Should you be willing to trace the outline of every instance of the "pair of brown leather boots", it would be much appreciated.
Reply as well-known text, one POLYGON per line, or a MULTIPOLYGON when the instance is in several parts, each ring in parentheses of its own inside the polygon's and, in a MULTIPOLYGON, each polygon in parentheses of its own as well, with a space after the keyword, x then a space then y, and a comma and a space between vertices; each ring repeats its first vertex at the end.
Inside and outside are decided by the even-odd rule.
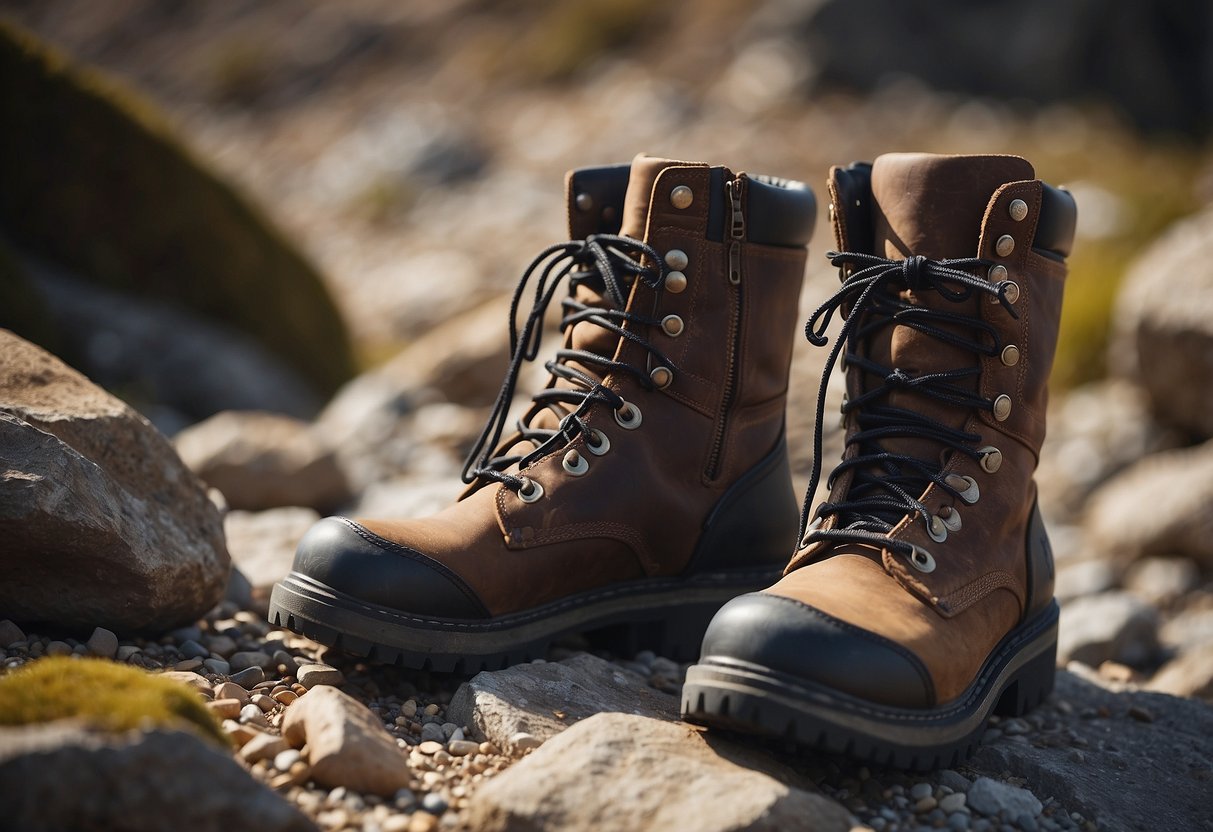
POLYGON ((802 183, 641 156, 628 165, 573 170, 566 182, 571 241, 545 250, 518 285, 510 327, 511 362, 495 408, 464 469, 468 489, 457 503, 434 517, 399 521, 325 518, 300 543, 293 572, 274 589, 270 620, 373 661, 468 673, 541 657, 552 640, 569 632, 605 631, 674 658, 700 658, 687 674, 681 711, 689 721, 776 737, 901 767, 924 768, 954 763, 971 753, 990 713, 1020 714, 1046 697, 1053 683, 1058 608, 1052 597, 1053 565, 1031 478, 1044 435, 1046 394, 1076 213, 1071 196, 1036 179, 1032 166, 1019 157, 896 154, 831 170, 828 185, 841 286, 813 315, 805 334, 821 346, 834 316, 843 322, 830 347, 817 404, 816 429, 812 481, 798 522, 785 441, 786 394, 806 251, 816 217, 814 194, 802 183), (551 377, 507 436, 505 431, 520 366, 538 355, 544 312, 563 286, 563 344, 546 366, 551 377), (846 371, 845 454, 828 479, 829 498, 814 509, 827 379, 839 360, 846 371))

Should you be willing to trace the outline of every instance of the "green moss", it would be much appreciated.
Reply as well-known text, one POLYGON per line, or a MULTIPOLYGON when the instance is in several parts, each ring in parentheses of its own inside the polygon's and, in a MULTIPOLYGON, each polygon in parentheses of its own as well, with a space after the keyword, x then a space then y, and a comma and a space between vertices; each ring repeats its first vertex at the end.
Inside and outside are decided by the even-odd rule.
POLYGON ((184 722, 201 734, 224 746, 229 744, 218 722, 196 693, 184 685, 134 668, 99 659, 53 657, 36 661, 0 678, 0 725, 15 726, 42 723, 65 718, 79 718, 114 732, 184 722))
POLYGON ((24 32, 0 22, 0 225, 17 246, 69 267, 79 275, 114 290, 174 302, 204 316, 250 334, 324 393, 332 393, 355 369, 347 331, 315 268, 251 205, 192 158, 152 106, 92 71, 74 66, 24 32))

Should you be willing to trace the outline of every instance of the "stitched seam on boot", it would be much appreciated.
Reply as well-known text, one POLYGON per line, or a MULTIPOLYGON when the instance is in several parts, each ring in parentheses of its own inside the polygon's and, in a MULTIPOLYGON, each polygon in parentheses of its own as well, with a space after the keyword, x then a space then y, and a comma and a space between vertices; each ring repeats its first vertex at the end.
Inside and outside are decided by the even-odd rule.
POLYGON ((769 597, 793 604, 831 624, 838 626, 848 634, 862 638, 875 644, 889 649, 906 660, 922 681, 930 701, 937 701, 935 687, 928 670, 920 658, 908 648, 890 639, 857 626, 826 613, 800 600, 780 595, 765 593, 769 597))
POLYGON ((459 576, 440 562, 416 550, 388 540, 377 535, 347 518, 338 518, 362 538, 376 547, 388 552, 406 557, 436 572, 448 580, 487 617, 491 616, 486 606, 459 576))

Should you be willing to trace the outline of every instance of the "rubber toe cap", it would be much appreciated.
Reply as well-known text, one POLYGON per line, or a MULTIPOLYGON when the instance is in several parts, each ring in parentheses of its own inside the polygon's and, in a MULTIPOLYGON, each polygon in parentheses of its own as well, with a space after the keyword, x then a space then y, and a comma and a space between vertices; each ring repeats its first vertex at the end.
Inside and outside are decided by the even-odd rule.
POLYGON ((701 662, 732 660, 752 664, 798 680, 827 688, 874 703, 896 707, 923 708, 936 704, 930 674, 916 654, 888 639, 828 615, 797 600, 767 593, 752 593, 732 599, 713 617, 704 637, 701 662))
POLYGON ((488 612, 476 596, 457 575, 438 561, 423 553, 379 537, 357 523, 344 517, 328 517, 315 524, 298 544, 293 571, 338 592, 369 604, 412 614, 448 618, 478 619, 488 617, 488 612))

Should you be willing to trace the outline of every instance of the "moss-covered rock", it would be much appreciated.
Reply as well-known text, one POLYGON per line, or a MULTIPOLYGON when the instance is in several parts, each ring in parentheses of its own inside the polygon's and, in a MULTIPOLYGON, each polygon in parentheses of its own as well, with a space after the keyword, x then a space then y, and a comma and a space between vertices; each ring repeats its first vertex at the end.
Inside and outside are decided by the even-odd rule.
POLYGON ((115 290, 168 300, 249 333, 328 395, 353 374, 354 361, 346 329, 315 268, 255 209, 184 150, 153 107, 91 70, 70 65, 63 57, 20 30, 0 22, 0 227, 19 247, 66 266, 81 275, 115 290))
POLYGON ((217 721, 195 692, 183 685, 134 668, 99 659, 52 657, 36 661, 0 678, 0 725, 15 726, 43 723, 61 719, 76 718, 114 732, 154 726, 179 727, 183 721, 202 735, 226 747, 228 742, 217 721))

